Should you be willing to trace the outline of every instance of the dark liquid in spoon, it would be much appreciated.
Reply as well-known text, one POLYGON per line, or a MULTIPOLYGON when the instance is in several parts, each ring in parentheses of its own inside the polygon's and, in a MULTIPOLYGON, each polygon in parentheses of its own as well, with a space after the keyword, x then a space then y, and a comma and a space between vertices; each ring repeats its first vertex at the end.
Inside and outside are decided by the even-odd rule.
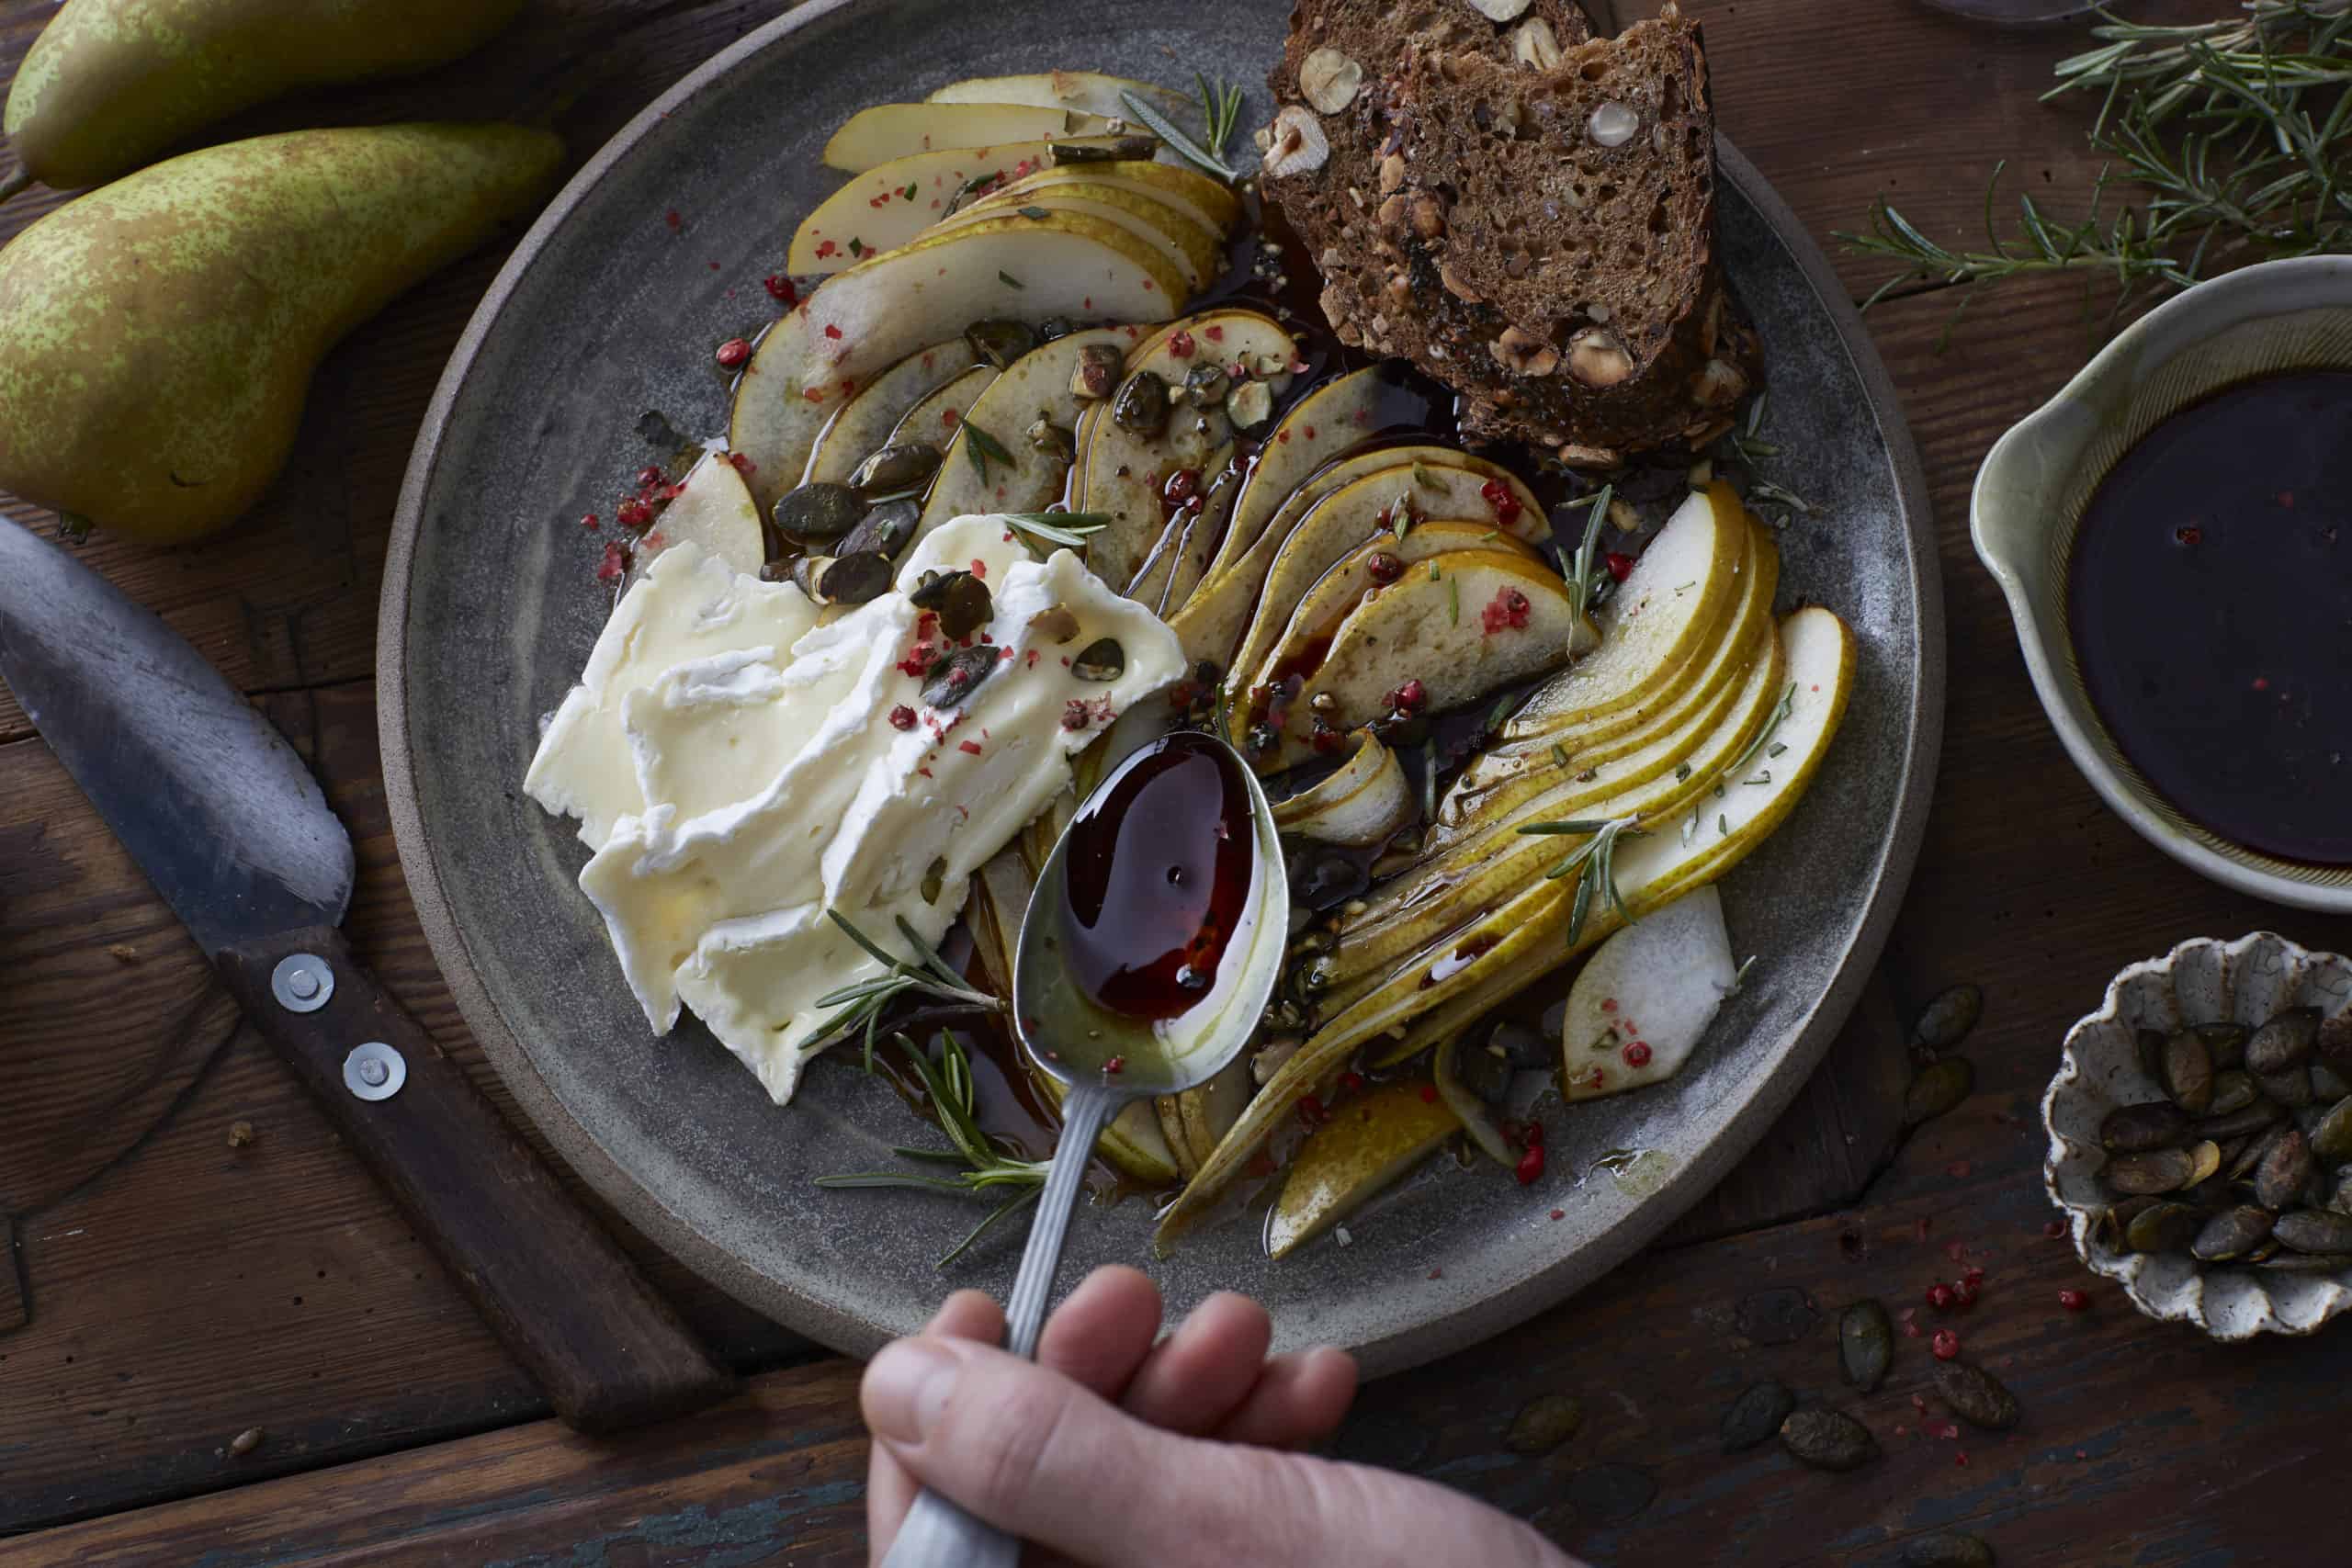
POLYGON ((1067 964, 1079 991, 1110 1011, 1145 1021, 1176 1017, 1204 998, 1245 906, 1250 882, 1253 849, 1249 785, 1231 752, 1197 734, 1178 732, 1130 758, 1098 801, 1072 822, 1064 864, 1069 910, 1067 964))
POLYGON ((2302 371, 2236 384, 2167 418, 2128 451, 2092 497, 2072 547, 2068 600, 2070 636, 2093 707, 2123 754, 2177 810, 2225 840, 2278 858, 2324 864, 2352 864, 2352 372, 2302 371))

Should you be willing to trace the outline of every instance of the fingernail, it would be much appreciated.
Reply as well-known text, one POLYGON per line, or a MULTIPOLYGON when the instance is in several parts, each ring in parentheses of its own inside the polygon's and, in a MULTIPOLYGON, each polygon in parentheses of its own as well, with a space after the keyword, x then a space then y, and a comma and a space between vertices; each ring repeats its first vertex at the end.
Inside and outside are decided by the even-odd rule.
POLYGON ((884 1348, 869 1365, 864 1380, 863 1401, 866 1416, 876 1436, 900 1442, 919 1443, 936 1423, 951 1393, 961 1367, 955 1352, 930 1340, 913 1338, 898 1340, 884 1348))

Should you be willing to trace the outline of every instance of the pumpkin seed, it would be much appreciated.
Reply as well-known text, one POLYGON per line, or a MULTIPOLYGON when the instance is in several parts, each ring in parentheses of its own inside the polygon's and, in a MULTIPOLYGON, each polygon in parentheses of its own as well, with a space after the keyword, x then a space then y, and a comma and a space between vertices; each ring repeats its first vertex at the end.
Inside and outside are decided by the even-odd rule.
POLYGON ((2257 1028, 2245 1047, 2247 1069, 2258 1075, 2280 1073, 2305 1064, 2311 1058, 2317 1037, 2322 1016, 2317 1007, 2289 1008, 2257 1028))
POLYGON ((2307 1254, 2352 1253, 2352 1215, 2324 1210, 2300 1209, 2279 1215, 2272 1233, 2284 1247, 2307 1254))
POLYGON ((2113 1191, 2127 1195, 2156 1194, 2176 1191, 2194 1185, 2217 1170, 2221 1157, 2218 1145, 2207 1140, 2186 1149, 2177 1148, 2120 1156, 2106 1166, 2106 1183, 2113 1191))
POLYGON ((2352 1253, 2306 1253, 2282 1251, 2262 1260, 2260 1266, 2270 1271, 2302 1274, 2335 1274, 2352 1270, 2352 1253))
POLYGON ((1006 369, 1016 360, 1034 350, 1037 344, 1036 333, 1023 321, 992 319, 972 322, 965 331, 966 341, 976 355, 1001 372, 1006 369))
POLYGON ((1194 367, 1186 376, 1183 389, 1186 398, 1204 409, 1223 402, 1230 389, 1230 379, 1224 367, 1215 363, 1203 363, 1194 367))
POLYGON ((1795 1408, 1795 1395, 1779 1381, 1768 1379, 1748 1386, 1727 1408, 1721 1425, 1722 1450, 1726 1454, 1750 1450, 1772 1438, 1795 1408))
POLYGON ((1047 161, 1054 165, 1113 162, 1138 162, 1152 160, 1161 146, 1154 137, 1136 135, 1121 137, 1107 144, 1074 142, 1056 143, 1047 150, 1047 161))
POLYGON ((2126 1232, 2131 1223, 2141 1213, 2161 1201, 2158 1198, 2143 1196, 2126 1199, 2095 1212, 2088 1228, 2090 1238, 2097 1246, 2109 1252, 2120 1252, 2126 1249, 2126 1232))
POLYGON ((2120 1108, 2104 1118, 2100 1132, 2101 1145, 2113 1153, 2144 1152, 2169 1146, 2180 1141, 2190 1126, 2188 1114, 2168 1101, 2157 1100, 2120 1108))
POLYGON ((2250 1032, 2246 1026, 2232 1021, 2219 1021, 2191 1026, 2205 1045, 2217 1070, 2239 1066, 2243 1060, 2250 1032))
POLYGON ((812 555, 800 558, 794 565, 792 579, 808 598, 820 605, 866 604, 889 588, 892 570, 889 559, 876 553, 865 552, 836 557, 812 555))
POLYGON ((1840 1361, 1846 1381, 1866 1393, 1874 1392, 1883 1380, 1892 1362, 1893 1333, 1887 1312, 1877 1300, 1866 1299, 1850 1303, 1839 1315, 1838 1331, 1840 1361))
POLYGON ((2311 1145, 2316 1156, 2331 1164, 2340 1164, 2352 1159, 2352 1098, 2346 1098, 2335 1104, 2316 1123, 2310 1135, 2311 1145))
POLYGON ((1976 985, 1964 983, 1948 988, 1930 1000, 1913 1028, 1911 1041, 1914 1046, 1939 1053, 1953 1048, 1972 1031, 1981 1017, 1983 999, 1981 989, 1976 985))
POLYGON ((1581 1402, 1572 1396, 1551 1393, 1532 1398, 1519 1410, 1506 1435, 1503 1445, 1513 1453, 1528 1455, 1544 1453, 1564 1444, 1580 1428, 1584 1415, 1581 1402))
POLYGON ((2308 1068, 2298 1066, 2275 1074, 2253 1073, 2259 1092, 2278 1104, 2293 1109, 2301 1109, 2315 1103, 2317 1096, 2312 1086, 2308 1068))
POLYGON ((938 666, 922 691, 922 701, 931 707, 945 710, 959 707, 982 682, 996 671, 1000 664, 999 650, 991 645, 955 650, 938 666))
POLYGON ((1973 1089, 1973 1067, 1967 1057, 1947 1055, 1927 1065, 1915 1073, 1905 1092, 1905 1122, 1914 1126, 1944 1115, 1962 1103, 1973 1089))
POLYGON ((2125 1224, 2124 1238, 2130 1251, 2141 1253, 2177 1252, 2186 1249, 2202 1229, 2205 1215, 2189 1204, 2159 1201, 2133 1215, 2125 1224))
POLYGON ((1227 419, 1238 434, 1253 437, 1263 433, 1272 423, 1274 406, 1271 389, 1262 381, 1250 380, 1233 388, 1227 398, 1225 407, 1227 419))
POLYGON ((1779 1429, 1783 1447, 1800 1461, 1818 1469, 1838 1472, 1853 1471, 1878 1456, 1879 1449, 1872 1434, 1861 1424, 1842 1413, 1819 1408, 1797 1410, 1786 1417, 1779 1429))
POLYGON ((2255 1171, 2255 1189, 2257 1201, 2274 1213, 2292 1206, 2318 1170, 2305 1134, 2291 1124, 2275 1136, 2255 1171))
POLYGON ((1167 383, 1150 370, 1137 370, 1121 384, 1113 402, 1112 417, 1121 428, 1146 437, 1159 435, 1168 426, 1170 406, 1167 383))
POLYGON ((911 540, 919 525, 922 508, 917 501, 904 497, 876 504, 842 542, 841 554, 873 553, 894 560, 911 540))
POLYGON ((1939 1531, 1914 1538, 1905 1544, 1900 1560, 1904 1568, 1994 1568, 1996 1559, 1992 1548, 1978 1537, 1963 1533, 1939 1531))
POLYGON ((870 498, 912 491, 927 484, 939 468, 943 457, 940 448, 922 443, 901 443, 883 446, 866 457, 850 474, 848 484, 863 497, 870 498))
POLYGON ((2315 1095, 2321 1102, 2329 1103, 2352 1096, 2352 1079, 2348 1079, 2336 1067, 2315 1058, 2306 1068, 2315 1095))
POLYGON ((1735 1325, 1738 1333, 1755 1344, 1770 1346, 1792 1343, 1812 1332, 1819 1318, 1814 1303, 1803 1291, 1792 1288, 1775 1288, 1753 1292, 1740 1300, 1736 1308, 1735 1325))
POLYGON ((849 533, 864 516, 867 506, 863 498, 847 486, 825 482, 800 485, 779 498, 771 512, 775 526, 794 539, 802 541, 836 539, 849 533))
POLYGON ((2243 1110, 2257 1102, 2258 1090, 2250 1075, 2238 1067, 2216 1071, 2212 1098, 2206 1113, 2209 1117, 2227 1115, 2243 1110))
POLYGON ((2179 1107, 2193 1115, 2204 1113, 2212 1097, 2214 1067, 2206 1043, 2193 1032, 2182 1031, 2166 1037, 2162 1060, 2162 1082, 2168 1097, 2179 1107))
POLYGON ((1497 1024, 1488 1040, 1489 1046, 1499 1049, 1514 1067, 1524 1068, 1548 1067, 1555 1064, 1557 1047, 1529 1025, 1513 1021, 1505 1021, 1497 1024))
POLYGON ((2220 1179, 2225 1183, 2249 1180, 2269 1147, 2269 1137, 2250 1135, 2229 1142, 2222 1163, 2220 1179))
MULTIPOLYGON (((946 638, 959 641, 972 637, 988 625, 993 616, 993 599, 984 581, 969 571, 961 570, 944 573, 926 572, 908 598, 919 608, 936 613, 940 631, 946 638)), ((989 657, 998 657, 994 649, 988 649, 989 657)))
POLYGON ((2249 1204, 2241 1204, 2222 1210, 2207 1220, 2189 1247, 2190 1254, 2203 1262, 2223 1262, 2234 1260, 2269 1237, 2274 1222, 2272 1211, 2249 1204))
POLYGON ((1955 1360, 1936 1362, 1933 1372, 1939 1393, 1954 1412, 1973 1426, 1989 1430, 2008 1430, 2017 1425, 2021 1412, 2014 1395, 1991 1374, 1970 1363, 1955 1360))
POLYGON ((2281 1109, 2267 1101, 2256 1099, 2233 1111, 2209 1116, 2197 1122, 2193 1128, 2197 1135, 2220 1141, 2240 1137, 2267 1129, 2284 1114, 2281 1109))
POLYGON ((1033 449, 1058 462, 1067 463, 1075 457, 1075 433, 1042 416, 1026 427, 1026 439, 1033 449))

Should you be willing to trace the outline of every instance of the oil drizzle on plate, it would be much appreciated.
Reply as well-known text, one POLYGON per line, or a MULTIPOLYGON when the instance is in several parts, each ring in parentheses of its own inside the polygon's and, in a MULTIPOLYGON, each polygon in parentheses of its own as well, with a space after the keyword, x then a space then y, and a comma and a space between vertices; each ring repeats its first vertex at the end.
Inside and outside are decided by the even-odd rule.
POLYGON ((2093 708, 2124 756, 2177 811, 2224 840, 2279 859, 2329 865, 2352 864, 2352 371, 2297 371, 2239 383, 2170 415, 2126 453, 2092 495, 2076 534, 2068 568, 2069 634, 2093 708))

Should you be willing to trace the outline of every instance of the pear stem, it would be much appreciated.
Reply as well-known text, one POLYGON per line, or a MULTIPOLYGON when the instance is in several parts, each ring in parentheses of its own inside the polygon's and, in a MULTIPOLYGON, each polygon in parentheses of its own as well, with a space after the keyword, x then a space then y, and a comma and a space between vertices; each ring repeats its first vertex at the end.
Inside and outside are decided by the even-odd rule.
POLYGON ((21 167, 10 174, 0 176, 0 203, 4 203, 34 182, 29 170, 21 167))

